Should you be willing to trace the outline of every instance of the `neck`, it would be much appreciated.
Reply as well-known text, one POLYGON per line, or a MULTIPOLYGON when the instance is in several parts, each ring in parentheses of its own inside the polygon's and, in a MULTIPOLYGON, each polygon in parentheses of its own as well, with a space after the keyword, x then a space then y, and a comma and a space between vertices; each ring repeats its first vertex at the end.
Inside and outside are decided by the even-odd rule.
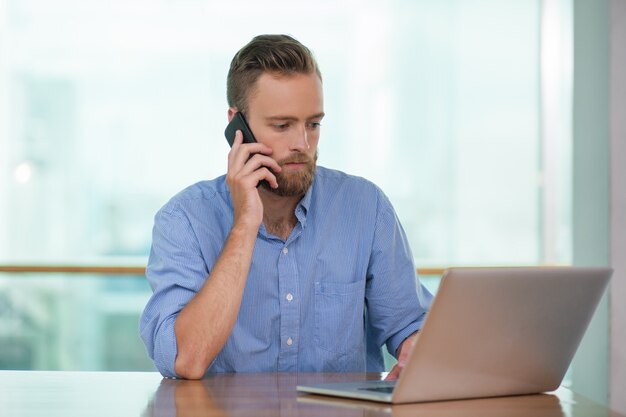
POLYGON ((297 219, 295 215, 295 209, 297 205, 302 198, 303 195, 291 197, 278 196, 267 190, 259 187, 259 195, 264 206, 263 222, 268 233, 272 234, 286 240, 297 223, 297 219))

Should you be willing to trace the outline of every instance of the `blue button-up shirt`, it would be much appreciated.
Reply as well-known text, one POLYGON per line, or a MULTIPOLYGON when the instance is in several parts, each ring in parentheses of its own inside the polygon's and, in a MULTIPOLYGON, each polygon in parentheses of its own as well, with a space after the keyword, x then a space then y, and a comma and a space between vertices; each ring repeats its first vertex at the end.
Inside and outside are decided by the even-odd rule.
MULTIPOLYGON (((406 236, 389 201, 380 189, 365 179, 318 167, 311 187, 294 210, 298 221, 286 241, 268 233, 263 225, 259 229, 241 306, 235 326, 224 347, 209 367, 206 372, 331 371, 383 371, 383 363, 380 349, 384 343, 393 354, 405 338, 420 329, 433 296, 418 281, 406 236)), ((233 223, 233 208, 228 187, 223 176, 214 180, 197 183, 175 196, 156 214, 153 232, 153 242, 146 274, 154 293, 141 316, 140 331, 150 356, 161 373, 166 376, 176 376, 174 367, 177 351, 174 323, 179 313, 210 277, 233 223)))

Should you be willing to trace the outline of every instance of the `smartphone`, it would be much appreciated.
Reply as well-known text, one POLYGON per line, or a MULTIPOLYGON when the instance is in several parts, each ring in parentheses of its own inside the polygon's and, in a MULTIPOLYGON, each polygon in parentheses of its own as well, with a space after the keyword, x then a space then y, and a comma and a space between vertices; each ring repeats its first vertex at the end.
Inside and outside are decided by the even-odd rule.
MULTIPOLYGON (((241 130, 243 135, 243 143, 255 143, 257 142, 242 113, 237 111, 234 116, 227 126, 225 130, 225 135, 228 142, 231 147, 233 145, 236 133, 237 130, 241 130)), ((261 184, 265 184, 267 187, 265 188, 270 188, 269 183, 265 180, 261 180, 257 185, 257 189, 261 184)), ((254 155, 250 155, 250 159, 251 157, 254 155)))
POLYGON ((255 143, 257 142, 242 113, 237 111, 234 116, 227 126, 225 131, 225 135, 228 142, 231 147, 232 147, 235 137, 236 131, 241 129, 243 136, 243 143, 255 143))

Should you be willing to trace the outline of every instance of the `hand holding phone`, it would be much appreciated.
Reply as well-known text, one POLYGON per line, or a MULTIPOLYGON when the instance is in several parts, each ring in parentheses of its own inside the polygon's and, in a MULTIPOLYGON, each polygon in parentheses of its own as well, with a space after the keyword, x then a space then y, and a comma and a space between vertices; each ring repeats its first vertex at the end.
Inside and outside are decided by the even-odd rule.
MULTIPOLYGON (((224 133, 227 141, 232 148, 237 130, 241 130, 243 137, 243 143, 257 143, 256 139, 245 119, 244 114, 237 111, 227 126, 224 133)), ((267 180, 262 180, 257 184, 257 188, 262 184, 266 185, 266 188, 272 188, 267 180)), ((248 160, 254 156, 254 154, 251 154, 248 160)))

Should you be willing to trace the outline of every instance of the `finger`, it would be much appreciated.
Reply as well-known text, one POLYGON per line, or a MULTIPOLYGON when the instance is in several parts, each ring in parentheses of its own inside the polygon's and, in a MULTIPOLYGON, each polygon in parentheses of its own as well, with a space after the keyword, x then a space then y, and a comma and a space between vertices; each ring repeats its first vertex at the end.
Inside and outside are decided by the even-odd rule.
POLYGON ((385 379, 387 381, 393 381, 398 379, 400 372, 400 368, 397 364, 393 366, 393 367, 385 379))
POLYGON ((267 167, 262 167, 249 173, 245 173, 240 172, 226 179, 229 181, 229 185, 234 183, 244 187, 245 188, 255 188, 261 180, 265 180, 269 183, 272 188, 277 188, 278 186, 277 180, 275 176, 267 167))
POLYGON ((236 130, 235 135, 231 149, 232 150, 236 152, 243 142, 243 134, 241 130, 236 130))
POLYGON ((228 166, 230 167, 233 163, 236 154, 243 140, 243 135, 241 131, 237 130, 235 134, 234 140, 228 155, 228 166))
POLYGON ((234 145, 229 155, 229 168, 232 167, 237 170, 240 170, 251 157, 252 155, 256 154, 267 155, 271 155, 273 151, 271 147, 258 143, 251 143, 249 144, 239 144, 235 149, 234 145))
POLYGON ((240 130, 236 130, 235 135, 235 137, 233 143, 233 148, 235 145, 240 146, 243 142, 243 132, 240 130))
POLYGON ((252 186, 256 187, 261 180, 265 180, 269 183, 272 188, 278 188, 277 180, 274 174, 267 168, 263 167, 252 172, 248 177, 249 178, 253 179, 252 186))
POLYGON ((272 158, 268 156, 261 154, 255 154, 247 161, 240 171, 244 175, 252 172, 262 167, 266 167, 274 172, 278 172, 282 171, 282 167, 272 158))

